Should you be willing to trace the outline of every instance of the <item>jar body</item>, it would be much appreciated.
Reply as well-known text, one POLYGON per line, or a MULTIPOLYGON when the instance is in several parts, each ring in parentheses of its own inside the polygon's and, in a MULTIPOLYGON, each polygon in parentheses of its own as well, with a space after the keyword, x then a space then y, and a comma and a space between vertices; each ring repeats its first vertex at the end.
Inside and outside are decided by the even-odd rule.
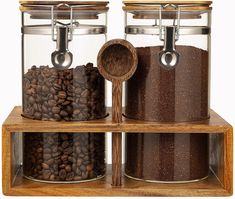
MULTIPOLYGON (((105 79, 100 75, 96 66, 96 59, 98 52, 102 45, 106 42, 108 2, 90 2, 68 1, 66 3, 54 1, 40 2, 23 2, 20 8, 22 12, 22 56, 23 116, 31 119, 42 120, 67 121, 84 121, 104 118, 107 116, 105 102, 105 79)), ((91 133, 87 132, 77 133, 56 133, 45 132, 29 133, 25 132, 23 135, 23 171, 26 178, 37 181, 51 183, 71 183, 88 181, 102 178, 105 174, 105 133, 91 133)))
MULTIPOLYGON (((145 7, 138 8, 138 4, 124 7, 126 14, 126 39, 132 43, 136 48, 138 55, 138 66, 135 74, 126 82, 125 89, 125 108, 124 113, 126 117, 132 119, 167 123, 186 122, 191 122, 205 120, 209 118, 210 80, 210 10, 202 11, 188 10, 187 6, 179 9, 180 5, 175 6, 167 3, 156 8, 152 4, 145 7), (149 8, 153 6, 153 11, 149 8), (163 60, 164 53, 166 55, 163 60)), ((191 182, 204 179, 208 176, 209 167, 208 152, 209 147, 208 142, 208 134, 195 134, 187 133, 183 134, 171 133, 154 133, 150 134, 140 132, 136 134, 126 133, 126 154, 125 173, 128 177, 144 181, 170 183, 185 182, 191 182)))
MULTIPOLYGON (((187 122, 204 120, 209 118, 210 100, 210 26, 210 12, 202 14, 200 20, 189 19, 181 20, 182 27, 179 28, 178 39, 174 42, 175 50, 179 55, 177 66, 170 68, 163 67, 160 62, 161 58, 161 52, 165 49, 164 42, 165 38, 164 34, 165 30, 160 31, 159 26, 153 25, 160 23, 158 19, 154 20, 140 19, 134 19, 133 14, 127 13, 128 22, 126 26, 126 39, 132 43, 136 47, 138 55, 138 66, 135 74, 126 82, 125 103, 125 116, 129 118, 152 121, 163 122, 187 122), (143 23, 154 23, 151 25, 147 25, 143 23), (192 31, 192 35, 187 33, 192 31), (186 24, 190 24, 189 28, 186 24)), ((164 23, 169 24, 173 23, 171 18, 164 23)))
POLYGON ((89 19, 80 19, 86 11, 76 10, 74 7, 73 14, 73 19, 67 18, 70 14, 70 10, 60 11, 55 11, 51 17, 50 11, 44 10, 45 14, 32 11, 22 12, 22 55, 23 103, 23 116, 33 119, 44 120, 55 120, 78 121, 104 118, 106 116, 105 103, 105 79, 100 75, 96 66, 96 58, 99 50, 106 40, 106 12, 99 14, 93 18, 89 19), (60 66, 57 62, 62 62, 60 66), (54 16, 54 22, 51 21, 54 16), (64 35, 61 34, 66 30, 64 35))
POLYGON ((126 136, 126 155, 125 174, 130 177, 152 182, 170 182, 174 183, 181 182, 190 182, 205 179, 208 175, 209 170, 208 149, 208 134, 194 134, 186 133, 182 134, 170 133, 158 133, 154 134, 142 133, 128 133, 126 136))
POLYGON ((67 182, 69 183, 94 180, 101 178, 105 175, 105 137, 104 133, 23 133, 23 171, 26 178, 37 181, 55 183, 62 183, 67 182))

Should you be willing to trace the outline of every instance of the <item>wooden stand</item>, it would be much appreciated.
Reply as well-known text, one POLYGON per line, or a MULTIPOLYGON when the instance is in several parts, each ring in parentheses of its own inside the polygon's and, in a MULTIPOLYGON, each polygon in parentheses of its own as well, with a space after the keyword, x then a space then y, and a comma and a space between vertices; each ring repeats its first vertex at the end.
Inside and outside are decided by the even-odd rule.
MULTIPOLYGON (((2 140, 2 162, 3 166, 2 175, 3 192, 5 195, 18 196, 227 196, 232 195, 233 191, 233 132, 232 127, 217 114, 211 110, 211 119, 207 121, 191 123, 163 124, 152 122, 137 121, 124 118, 122 123, 112 123, 112 115, 106 118, 101 120, 82 122, 61 122, 39 121, 27 119, 21 117, 21 107, 15 107, 3 125, 2 140), (22 142, 21 138, 23 132, 69 132, 115 132, 113 133, 123 132, 127 133, 132 132, 165 133, 210 133, 210 168, 211 172, 209 178, 203 181, 184 184, 168 184, 150 183, 132 180, 124 177, 120 168, 118 168, 119 172, 122 177, 123 186, 117 187, 112 186, 112 176, 110 164, 108 165, 107 174, 103 179, 91 182, 74 184, 49 184, 30 181, 22 177, 22 150, 21 152, 22 142)), ((121 149, 121 146, 117 147, 121 149)))

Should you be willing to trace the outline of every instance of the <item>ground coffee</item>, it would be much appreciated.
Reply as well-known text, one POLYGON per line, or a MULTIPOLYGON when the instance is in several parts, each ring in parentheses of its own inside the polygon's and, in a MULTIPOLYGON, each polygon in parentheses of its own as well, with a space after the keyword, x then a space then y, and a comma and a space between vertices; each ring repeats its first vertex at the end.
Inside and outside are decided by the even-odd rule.
MULTIPOLYGON (((176 49, 180 56, 178 65, 174 69, 168 70, 164 69, 159 63, 159 57, 162 47, 155 47, 137 48, 138 56, 138 65, 137 70, 131 79, 126 82, 126 99, 125 116, 132 119, 162 122, 188 122, 208 119, 209 115, 209 55, 207 51, 189 46, 177 46, 176 49)), ((205 178, 208 174, 209 163, 208 162, 208 134, 171 134, 167 133, 159 134, 146 134, 142 133, 132 134, 127 133, 126 136, 126 158, 125 171, 126 175, 139 179, 157 181, 169 181, 173 182, 178 181, 191 181, 205 178)))
POLYGON ((138 66, 136 71, 132 78, 126 82, 126 102, 125 115, 129 118, 144 120, 164 122, 184 122, 202 120, 209 118, 209 65, 208 52, 204 50, 189 46, 177 46, 176 49, 180 56, 178 65, 173 70, 167 70, 161 67, 159 63, 159 54, 161 51, 162 47, 155 47, 137 48, 138 56, 138 66))

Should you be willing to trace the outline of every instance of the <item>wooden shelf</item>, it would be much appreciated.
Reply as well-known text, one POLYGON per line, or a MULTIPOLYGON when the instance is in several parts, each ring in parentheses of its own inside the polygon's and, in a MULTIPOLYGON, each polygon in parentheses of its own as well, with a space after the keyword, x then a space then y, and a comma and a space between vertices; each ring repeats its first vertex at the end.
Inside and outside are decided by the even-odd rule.
POLYGON ((130 179, 126 177, 122 177, 123 185, 120 187, 111 187, 112 180, 111 169, 111 165, 108 165, 107 174, 103 179, 91 182, 82 183, 74 184, 49 184, 36 182, 26 179, 22 177, 22 172, 20 171, 16 177, 13 186, 8 194, 12 195, 21 196, 186 196, 209 196, 222 195, 226 196, 231 195, 224 189, 223 189, 222 185, 213 173, 211 173, 208 179, 198 182, 182 184, 172 184, 150 183, 145 182, 141 181, 137 181, 130 179))
MULTIPOLYGON (((232 195, 233 191, 233 130, 231 125, 229 124, 216 113, 211 110, 211 117, 208 121, 189 123, 166 124, 160 123, 131 120, 123 117, 123 123, 113 123, 110 115, 104 119, 100 120, 81 122, 66 122, 40 121, 28 119, 21 117, 21 107, 15 107, 4 123, 2 129, 2 178, 3 194, 13 196, 227 196, 232 195), (87 183, 71 184, 50 184, 34 182, 23 178, 22 173, 19 169, 21 167, 23 154, 20 149, 22 146, 22 133, 25 132, 78 132, 126 132, 124 133, 135 132, 164 133, 208 133, 210 138, 209 151, 209 158, 211 173, 208 179, 199 182, 184 184, 169 184, 151 183, 133 180, 125 178, 120 168, 116 173, 112 172, 109 165, 106 177, 100 180, 87 183), (122 186, 118 187, 112 186, 113 178, 121 176, 122 186)), ((117 154, 121 154, 121 144, 116 149, 112 148, 117 154)))
POLYGON ((197 122, 185 123, 166 123, 150 122, 135 120, 128 119, 123 116, 123 122, 119 124, 112 122, 111 110, 112 109, 108 108, 109 116, 103 119, 90 121, 70 122, 43 121, 29 119, 21 117, 21 107, 17 106, 19 107, 15 107, 6 120, 3 125, 8 131, 13 132, 22 132, 22 130, 26 132, 127 132, 138 132, 161 133, 189 133, 221 133, 231 128, 231 125, 229 124, 215 112, 211 109, 211 117, 209 120, 197 122))

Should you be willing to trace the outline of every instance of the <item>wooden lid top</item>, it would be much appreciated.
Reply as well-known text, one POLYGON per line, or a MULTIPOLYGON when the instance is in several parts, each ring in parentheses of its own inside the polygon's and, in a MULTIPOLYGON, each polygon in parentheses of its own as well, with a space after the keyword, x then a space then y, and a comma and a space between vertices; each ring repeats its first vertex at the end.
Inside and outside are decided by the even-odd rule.
MULTIPOLYGON (((211 10, 211 7, 212 1, 208 1, 202 0, 204 1, 198 0, 178 0, 180 1, 174 0, 147 0, 143 1, 139 0, 126 0, 122 2, 126 5, 123 8, 123 10, 128 11, 135 11, 142 10, 140 11, 159 10, 161 6, 161 5, 165 5, 169 4, 169 5, 173 4, 179 7, 183 11, 203 11, 211 10)), ((169 6, 163 9, 167 10, 175 10, 177 9, 172 6, 169 6)))
POLYGON ((204 0, 126 0, 122 2, 125 4, 177 4, 175 5, 182 4, 196 4, 211 5, 212 3, 212 1, 204 0))
POLYGON ((30 1, 19 1, 20 4, 24 6, 29 5, 57 5, 62 3, 70 5, 92 5, 103 6, 101 5, 105 6, 110 2, 106 1, 82 1, 68 0, 70 1, 66 0, 61 0, 57 1, 53 0, 54 1, 38 0, 32 0, 30 1))
POLYGON ((20 10, 23 12, 29 13, 31 18, 34 19, 50 19, 51 17, 51 7, 54 7, 54 12, 58 13, 56 15, 58 19, 69 19, 70 15, 71 7, 73 7, 73 12, 74 10, 73 17, 75 19, 98 19, 98 15, 107 11, 108 11, 108 1, 76 1, 72 0, 68 1, 61 0, 57 1, 33 0, 35 1, 20 1, 21 7, 20 5, 20 10))

